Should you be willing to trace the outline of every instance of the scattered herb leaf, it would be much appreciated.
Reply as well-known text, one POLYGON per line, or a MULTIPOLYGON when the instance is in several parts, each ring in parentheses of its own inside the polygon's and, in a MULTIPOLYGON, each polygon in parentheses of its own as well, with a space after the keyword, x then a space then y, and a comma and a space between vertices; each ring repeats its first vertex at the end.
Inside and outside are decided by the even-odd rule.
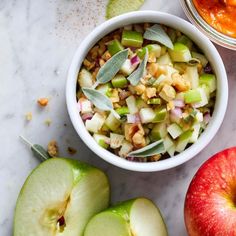
POLYGON ((40 145, 36 144, 34 144, 30 143, 27 139, 22 136, 19 137, 25 142, 25 143, 29 145, 35 157, 37 157, 39 160, 44 161, 50 158, 51 158, 47 151, 40 145))
POLYGON ((102 66, 98 72, 96 79, 97 79, 97 83, 96 84, 98 83, 103 84, 109 82, 118 72, 124 63, 128 56, 128 48, 117 53, 113 56, 102 66))
POLYGON ((144 38, 149 40, 156 41, 171 49, 175 48, 174 47, 172 42, 170 38, 164 30, 161 25, 157 24, 156 24, 151 27, 146 29, 146 30, 144 34, 144 38))
POLYGON ((82 88, 82 90, 84 94, 97 108, 105 111, 109 111, 113 112, 113 114, 117 117, 115 118, 120 118, 120 116, 114 111, 112 102, 111 101, 109 98, 100 92, 94 89, 88 88, 82 88))
POLYGON ((148 50, 146 47, 145 51, 146 49, 145 55, 143 60, 139 65, 139 67, 127 78, 133 86, 136 86, 139 82, 142 77, 143 77, 145 72, 146 66, 148 59, 148 50))
POLYGON ((135 151, 130 152, 128 155, 130 157, 148 157, 159 154, 165 151, 165 149, 164 145, 163 140, 158 140, 160 141, 157 141, 148 145, 143 148, 139 149, 135 151))

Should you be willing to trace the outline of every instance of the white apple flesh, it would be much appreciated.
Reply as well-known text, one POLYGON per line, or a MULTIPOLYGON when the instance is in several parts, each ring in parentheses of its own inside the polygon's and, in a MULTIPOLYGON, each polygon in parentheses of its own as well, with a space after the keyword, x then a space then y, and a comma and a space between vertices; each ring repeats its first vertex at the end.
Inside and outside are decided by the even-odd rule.
POLYGON ((88 221, 92 216, 108 207, 109 201, 109 185, 107 177, 102 171, 83 163, 73 160, 58 158, 52 158, 39 165, 30 175, 23 186, 17 201, 15 212, 14 225, 14 236, 82 236, 86 225, 88 221))
POLYGON ((215 155, 202 165, 194 177, 190 185, 186 196, 184 212, 185 214, 185 222, 188 233, 189 236, 236 236, 236 147, 234 147, 223 151, 215 155))
POLYGON ((168 235, 166 227, 160 212, 158 208, 150 200, 143 198, 139 198, 124 202, 103 212, 98 214, 91 219, 86 227, 84 236, 134 236, 166 236, 168 235))

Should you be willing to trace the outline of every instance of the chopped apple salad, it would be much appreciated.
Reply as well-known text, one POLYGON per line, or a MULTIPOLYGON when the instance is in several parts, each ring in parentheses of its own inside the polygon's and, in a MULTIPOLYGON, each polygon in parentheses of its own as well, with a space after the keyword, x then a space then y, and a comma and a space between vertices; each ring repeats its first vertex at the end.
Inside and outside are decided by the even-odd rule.
POLYGON ((214 108, 216 92, 216 76, 207 58, 192 40, 177 30, 158 24, 145 23, 126 26, 111 33, 100 40, 88 53, 78 74, 77 98, 78 102, 78 109, 87 129, 99 145, 117 155, 130 161, 147 162, 153 162, 167 158, 183 151, 189 146, 197 141, 209 122, 214 108))

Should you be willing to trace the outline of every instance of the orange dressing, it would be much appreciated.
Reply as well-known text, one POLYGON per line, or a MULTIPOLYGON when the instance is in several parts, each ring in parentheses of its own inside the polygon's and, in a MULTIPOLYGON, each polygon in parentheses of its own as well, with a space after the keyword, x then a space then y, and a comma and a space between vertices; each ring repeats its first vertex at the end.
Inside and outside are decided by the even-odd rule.
POLYGON ((206 22, 213 27, 218 31, 229 36, 236 38, 236 0, 193 0, 195 6, 199 13, 206 22))

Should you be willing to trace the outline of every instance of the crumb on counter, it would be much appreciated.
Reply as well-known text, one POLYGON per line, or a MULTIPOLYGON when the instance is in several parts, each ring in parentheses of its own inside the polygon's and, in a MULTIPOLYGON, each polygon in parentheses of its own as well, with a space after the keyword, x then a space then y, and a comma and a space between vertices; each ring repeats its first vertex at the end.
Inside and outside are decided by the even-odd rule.
POLYGON ((73 155, 77 153, 77 150, 76 149, 72 147, 68 147, 67 150, 70 155, 73 155))
POLYGON ((39 98, 37 101, 38 104, 42 107, 46 107, 47 106, 49 101, 48 98, 39 98))
POLYGON ((52 120, 51 119, 47 119, 44 121, 45 125, 50 126, 52 122, 52 120))
POLYGON ((48 143, 47 150, 49 154, 49 155, 53 157, 58 156, 59 152, 58 146, 56 141, 54 140, 52 140, 48 143))
POLYGON ((25 115, 25 117, 27 121, 31 121, 32 119, 32 112, 27 112, 25 115))

